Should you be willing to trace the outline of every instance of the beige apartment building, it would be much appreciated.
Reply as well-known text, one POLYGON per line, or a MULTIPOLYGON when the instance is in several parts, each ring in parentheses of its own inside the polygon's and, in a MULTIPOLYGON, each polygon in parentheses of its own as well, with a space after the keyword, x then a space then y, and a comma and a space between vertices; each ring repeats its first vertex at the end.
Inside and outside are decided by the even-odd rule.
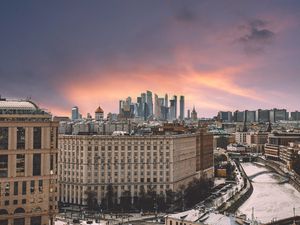
POLYGON ((185 186, 195 178, 206 177, 213 177, 213 135, 200 132, 196 134, 164 135, 134 136, 83 135, 59 135, 59 149, 58 168, 60 192, 60 201, 73 204, 85 205, 85 190, 94 190, 97 194, 98 203, 105 197, 108 185, 112 184, 118 202, 125 191, 130 191, 132 199, 138 196, 141 188, 146 191, 150 188, 154 189, 157 194, 164 193, 168 189, 176 191, 185 186))
POLYGON ((54 216, 57 212, 57 168, 56 164, 58 151, 57 148, 57 137, 58 123, 51 122, 51 115, 40 109, 32 101, 22 100, 8 100, 0 98, 0 225, 6 225, 10 224, 17 225, 47 225, 53 223, 54 216))

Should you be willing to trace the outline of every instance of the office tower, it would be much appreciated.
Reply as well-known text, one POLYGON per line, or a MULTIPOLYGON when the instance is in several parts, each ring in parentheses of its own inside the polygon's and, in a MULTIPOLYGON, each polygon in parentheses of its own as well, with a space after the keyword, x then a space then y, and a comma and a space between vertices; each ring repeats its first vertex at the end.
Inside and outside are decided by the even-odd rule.
POLYGON ((145 121, 146 120, 145 118, 145 114, 146 116, 147 119, 147 115, 145 113, 145 110, 148 110, 144 108, 147 107, 146 100, 146 94, 145 93, 141 93, 141 97, 142 109, 141 114, 142 112, 142 118, 143 116, 145 121))
POLYGON ((266 110, 258 109, 257 111, 256 118, 257 122, 269 122, 270 120, 270 110, 266 110))
POLYGON ((51 121, 51 115, 37 107, 37 105, 30 101, 24 100, 11 100, 1 99, 0 102, 0 196, 0 224, 12 224, 23 225, 28 224, 35 225, 54 224, 54 217, 58 211, 57 204, 57 157, 58 151, 57 147, 58 135, 58 122, 51 121))
POLYGON ((142 98, 141 97, 137 97, 137 113, 138 117, 142 117, 143 115, 143 109, 142 98))
POLYGON ((72 116, 71 116, 73 121, 76 120, 80 119, 79 110, 80 109, 76 106, 75 105, 72 109, 72 116))
POLYGON ((270 121, 272 122, 276 122, 282 120, 287 120, 288 118, 288 111, 287 113, 286 109, 278 109, 274 108, 276 109, 270 110, 270 121))
POLYGON ((168 98, 168 94, 165 94, 165 99, 164 104, 165 102, 165 107, 169 107, 168 104, 169 102, 168 98))
POLYGON ((244 122, 245 120, 245 112, 243 111, 238 111, 238 110, 234 112, 234 122, 244 122))
POLYGON ((95 111, 95 120, 98 121, 103 121, 104 117, 104 113, 103 109, 99 106, 95 111))
POLYGON ((177 119, 177 97, 175 94, 173 97, 174 101, 175 113, 175 119, 177 119))
POLYGON ((179 118, 180 120, 184 120, 184 113, 185 107, 184 96, 180 96, 180 114, 179 118))
POLYGON ((147 93, 146 97, 146 101, 148 108, 148 117, 153 116, 153 105, 152 92, 150 91, 145 92, 147 93))
POLYGON ((300 112, 298 111, 293 111, 295 112, 291 112, 291 120, 298 121, 300 120, 300 112))
POLYGON ((131 105, 132 101, 132 98, 130 96, 126 98, 126 103, 129 105, 131 105))
POLYGON ((176 108, 175 101, 176 100, 172 99, 170 101, 170 109, 169 120, 174 121, 172 120, 176 120, 176 110, 175 106, 176 108))
POLYGON ((123 109, 125 102, 122 100, 120 100, 119 103, 119 114, 122 115, 123 113, 123 109))
POLYGON ((160 108, 159 99, 157 94, 155 94, 154 97, 154 115, 156 119, 159 119, 160 117, 160 110, 161 110, 160 108))
POLYGON ((188 109, 187 112, 187 118, 190 119, 190 109, 188 109))
POLYGON ((252 111, 246 110, 245 112, 246 116, 245 114, 246 118, 246 122, 255 122, 256 120, 256 111, 252 111))
POLYGON ((159 108, 160 109, 159 112, 159 119, 161 120, 165 120, 165 118, 163 114, 163 113, 165 109, 163 109, 167 107, 164 106, 164 98, 158 98, 158 102, 159 108))
POLYGON ((114 194, 114 201, 119 203, 125 191, 129 191, 133 202, 138 198, 142 187, 146 192, 152 188, 158 194, 160 193, 165 194, 165 190, 178 191, 183 184, 186 187, 193 179, 205 177, 209 178, 213 176, 213 135, 206 133, 200 132, 195 134, 170 135, 132 136, 86 135, 60 135, 59 140, 59 145, 60 149, 59 156, 59 171, 60 201, 65 203, 86 205, 86 197, 84 194, 86 190, 93 190, 96 192, 97 202, 102 202, 107 193, 109 186, 112 186, 114 194), (74 161, 72 173, 68 173, 70 163, 76 157, 78 157, 78 161, 74 161), (80 142, 80 147, 78 151, 69 151, 68 148, 77 149, 80 142))
POLYGON ((228 111, 219 111, 218 114, 218 119, 223 122, 232 122, 232 112, 228 111))
POLYGON ((143 115, 145 122, 148 118, 149 113, 148 110, 148 106, 146 102, 145 101, 143 109, 143 114, 145 115, 143 115))

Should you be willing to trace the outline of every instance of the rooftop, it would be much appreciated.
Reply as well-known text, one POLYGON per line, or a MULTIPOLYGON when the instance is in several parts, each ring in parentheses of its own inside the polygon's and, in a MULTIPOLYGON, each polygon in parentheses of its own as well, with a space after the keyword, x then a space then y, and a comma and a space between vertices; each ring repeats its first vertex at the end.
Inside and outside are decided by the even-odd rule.
POLYGON ((33 111, 38 109, 38 107, 33 103, 29 101, 25 100, 1 100, 0 103, 0 110, 31 110, 33 111))
POLYGON ((8 99, 0 98, 0 115, 26 115, 30 114, 39 115, 45 115, 50 114, 41 109, 33 102, 29 100, 22 100, 8 99))

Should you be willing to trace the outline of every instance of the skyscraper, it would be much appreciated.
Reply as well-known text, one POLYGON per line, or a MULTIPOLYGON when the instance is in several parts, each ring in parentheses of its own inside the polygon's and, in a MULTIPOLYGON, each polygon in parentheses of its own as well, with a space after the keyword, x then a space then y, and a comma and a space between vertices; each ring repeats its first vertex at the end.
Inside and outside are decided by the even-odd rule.
POLYGON ((168 104, 169 103, 168 98, 168 94, 165 94, 165 100, 164 104, 165 102, 165 107, 169 107, 168 104))
POLYGON ((175 115, 175 119, 177 119, 177 97, 175 94, 173 97, 174 101, 175 115))
POLYGON ((148 110, 148 116, 153 116, 153 104, 152 93, 151 91, 147 91, 146 102, 147 102, 148 110))
POLYGON ((154 97, 154 107, 155 105, 154 111, 154 115, 156 119, 160 119, 160 113, 161 109, 159 99, 157 94, 155 94, 154 97))
POLYGON ((180 113, 179 118, 180 120, 184 120, 184 113, 185 107, 184 96, 180 96, 180 113))
POLYGON ((169 120, 171 120, 171 121, 176 119, 176 107, 175 109, 176 105, 175 107, 175 101, 176 100, 172 99, 170 101, 170 109, 169 120))
POLYGON ((76 106, 75 105, 72 109, 72 118, 73 122, 74 120, 78 120, 79 118, 79 108, 76 106))

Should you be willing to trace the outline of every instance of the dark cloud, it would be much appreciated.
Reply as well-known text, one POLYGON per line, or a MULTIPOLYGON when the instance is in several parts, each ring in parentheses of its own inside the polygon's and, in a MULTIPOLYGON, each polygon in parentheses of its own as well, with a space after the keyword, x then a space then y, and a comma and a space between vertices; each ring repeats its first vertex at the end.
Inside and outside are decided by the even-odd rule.
POLYGON ((194 12, 186 6, 184 6, 182 7, 176 11, 175 17, 177 21, 182 22, 192 22, 196 20, 197 16, 195 12, 194 12))
POLYGON ((267 28, 268 23, 265 21, 258 19, 257 19, 249 21, 247 24, 245 24, 239 27, 243 34, 242 36, 237 39, 237 42, 241 44, 247 54, 256 54, 264 52, 266 46, 272 43, 273 40, 275 36, 274 32, 267 28))

